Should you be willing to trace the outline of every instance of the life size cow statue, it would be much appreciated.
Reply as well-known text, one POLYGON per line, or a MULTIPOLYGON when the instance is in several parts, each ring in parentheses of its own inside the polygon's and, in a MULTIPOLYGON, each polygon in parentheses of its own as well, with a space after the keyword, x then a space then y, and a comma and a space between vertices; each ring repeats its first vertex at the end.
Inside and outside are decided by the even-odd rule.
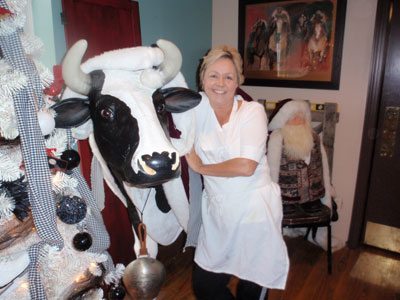
POLYGON ((65 56, 62 66, 64 79, 67 87, 62 100, 52 107, 56 114, 56 128, 73 128, 74 136, 80 139, 87 137, 96 162, 101 166, 102 175, 110 188, 130 210, 130 216, 134 223, 135 249, 137 254, 139 247, 136 225, 140 222, 141 217, 147 228, 147 248, 150 255, 155 257, 157 253, 157 244, 170 245, 187 226, 189 215, 189 206, 180 175, 180 157, 191 149, 194 138, 194 121, 193 114, 190 110, 200 102, 201 96, 196 92, 189 90, 180 71, 182 59, 179 49, 171 42, 164 40, 158 40, 156 45, 149 47, 143 46, 110 51, 92 58, 81 64, 81 60, 87 49, 87 41, 81 40, 72 46, 65 56), (168 113, 172 113, 174 124, 181 134, 179 139, 168 137, 168 113))

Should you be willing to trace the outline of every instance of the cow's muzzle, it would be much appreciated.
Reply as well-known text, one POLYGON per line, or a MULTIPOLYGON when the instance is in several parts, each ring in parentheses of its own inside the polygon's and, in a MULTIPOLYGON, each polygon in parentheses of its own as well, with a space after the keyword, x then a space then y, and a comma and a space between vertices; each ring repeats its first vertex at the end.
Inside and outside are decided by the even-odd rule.
POLYGON ((174 172, 179 166, 179 159, 177 159, 177 155, 175 151, 171 154, 165 151, 160 154, 154 151, 152 155, 142 155, 141 159, 138 160, 138 165, 141 171, 150 176, 157 175, 157 173, 164 173, 167 177, 170 172, 174 172))
POLYGON ((140 157, 137 161, 139 169, 138 173, 135 172, 130 168, 124 172, 125 174, 123 181, 137 187, 150 187, 161 184, 179 176, 180 176, 181 171, 179 158, 176 152, 171 153, 167 152, 157 153, 159 152, 153 152, 151 155, 147 154, 140 157))

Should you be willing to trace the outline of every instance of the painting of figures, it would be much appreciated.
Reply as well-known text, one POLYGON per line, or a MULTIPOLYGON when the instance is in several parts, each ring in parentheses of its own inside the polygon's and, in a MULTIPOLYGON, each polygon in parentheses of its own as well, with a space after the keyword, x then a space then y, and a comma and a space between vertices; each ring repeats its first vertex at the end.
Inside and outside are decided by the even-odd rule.
POLYGON ((307 0, 297 1, 293 0, 279 1, 239 0, 239 48, 244 60, 244 71, 247 85, 257 85, 288 86, 310 88, 338 89, 339 85, 341 56, 346 2, 342 0, 327 0, 323 1, 307 0))

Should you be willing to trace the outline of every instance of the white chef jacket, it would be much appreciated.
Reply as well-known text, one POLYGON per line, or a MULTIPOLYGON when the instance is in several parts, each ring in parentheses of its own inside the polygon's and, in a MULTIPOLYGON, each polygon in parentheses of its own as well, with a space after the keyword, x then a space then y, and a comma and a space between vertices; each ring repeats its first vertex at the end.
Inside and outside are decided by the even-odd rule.
POLYGON ((245 102, 240 96, 236 96, 229 121, 221 127, 218 121, 206 95, 202 92, 202 102, 195 108, 196 120, 196 128, 195 149, 204 164, 212 164, 239 157, 251 159, 258 162, 258 166, 252 176, 226 177, 204 176, 204 189, 202 197, 202 225, 195 254, 195 262, 204 269, 212 272, 232 274, 240 278, 254 282, 264 287, 284 289, 289 267, 289 263, 286 246, 281 232, 282 208, 279 186, 271 181, 266 156, 267 118, 262 106, 256 102, 245 102), (238 100, 242 100, 242 104, 238 110, 238 100))

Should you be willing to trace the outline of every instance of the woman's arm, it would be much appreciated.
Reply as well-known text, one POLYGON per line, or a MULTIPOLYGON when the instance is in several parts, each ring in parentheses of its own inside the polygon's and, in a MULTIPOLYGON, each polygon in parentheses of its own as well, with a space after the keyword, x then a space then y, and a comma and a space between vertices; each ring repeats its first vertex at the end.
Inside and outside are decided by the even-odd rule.
POLYGON ((253 160, 245 158, 235 158, 224 161, 220 163, 214 164, 203 164, 200 158, 196 153, 194 149, 192 149, 191 152, 186 155, 186 159, 188 163, 192 170, 200 174, 204 175, 222 177, 252 176, 257 167, 258 163, 253 160))
POLYGON ((273 182, 278 183, 279 179, 280 167, 282 152, 283 139, 279 129, 276 129, 276 130, 272 132, 269 138, 268 144, 267 149, 268 147, 267 156, 267 160, 270 168, 270 172, 271 178, 273 182))

